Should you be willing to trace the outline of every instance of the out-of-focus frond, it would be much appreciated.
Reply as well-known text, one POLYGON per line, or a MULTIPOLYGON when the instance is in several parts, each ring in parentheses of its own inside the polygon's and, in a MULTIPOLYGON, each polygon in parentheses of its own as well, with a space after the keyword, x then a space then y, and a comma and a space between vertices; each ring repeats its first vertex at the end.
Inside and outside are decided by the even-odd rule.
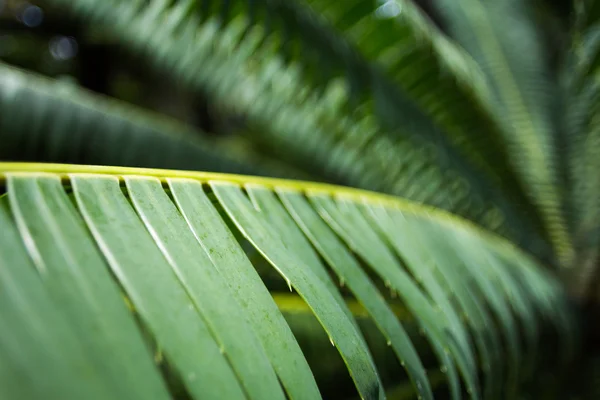
MULTIPOLYGON (((600 180, 597 175, 600 170, 600 86, 599 66, 600 58, 600 25, 594 25, 582 31, 574 30, 571 50, 564 69, 564 90, 566 94, 567 117, 568 151, 566 155, 570 164, 570 179, 569 194, 572 224, 572 231, 578 256, 575 270, 566 277, 573 292, 581 296, 587 296, 596 283, 598 278, 600 235, 600 180)), ((583 23, 579 27, 586 27, 583 23)))
MULTIPOLYGON (((417 107, 410 97, 397 90, 383 96, 377 104, 366 100, 353 105, 345 81, 326 79, 327 84, 317 85, 318 79, 307 78, 307 67, 303 63, 285 59, 281 44, 285 36, 270 29, 269 24, 278 21, 275 14, 257 15, 275 7, 276 1, 263 3, 242 1, 222 2, 175 1, 131 2, 83 0, 71 1, 53 0, 123 36, 125 45, 149 58, 154 67, 195 87, 203 87, 220 102, 247 117, 256 139, 276 150, 283 159, 316 165, 313 172, 336 182, 395 194, 450 210, 522 242, 528 240, 534 250, 541 246, 534 212, 524 213, 529 207, 514 194, 506 194, 495 185, 499 181, 465 157, 465 153, 452 143, 442 130, 417 107), (392 125, 380 120, 379 115, 373 108, 386 107, 405 107, 404 127, 398 119, 392 125), (524 210, 518 209, 514 204, 522 204, 524 210)), ((365 79, 376 90, 390 91, 378 77, 378 70, 365 63, 355 63, 364 67, 355 78, 365 79)), ((338 37, 337 46, 351 48, 347 42, 338 37)), ((310 17, 309 8, 297 8, 310 17)), ((319 69, 321 64, 312 63, 313 69, 319 69)))
MULTIPOLYGON (((412 134, 431 143, 437 143, 441 134, 478 168, 486 171, 503 190, 521 196, 520 186, 509 167, 505 144, 499 132, 499 125, 491 108, 491 98, 488 85, 479 67, 469 55, 449 40, 411 1, 351 0, 343 2, 331 2, 319 0, 304 0, 336 28, 341 31, 352 45, 356 46, 364 60, 338 57, 338 63, 345 63, 345 71, 357 71, 356 63, 369 62, 375 70, 371 81, 360 80, 348 72, 351 86, 370 94, 375 103, 375 113, 385 124, 405 128, 407 134, 412 134)), ((300 30, 296 35, 299 40, 309 41, 300 30)), ((321 57, 325 59, 325 53, 321 51, 321 57)))
POLYGON ((545 51, 536 28, 529 1, 516 0, 498 1, 476 0, 459 0, 453 1, 437 2, 452 35, 473 57, 480 65, 492 89, 492 103, 501 121, 505 140, 509 147, 509 154, 512 163, 528 190, 532 200, 542 213, 543 221, 562 264, 568 267, 573 261, 574 253, 564 209, 563 176, 566 166, 560 160, 559 154, 563 151, 561 134, 560 92, 557 77, 551 75, 545 51))
POLYGON ((203 137, 202 133, 169 118, 85 91, 70 83, 51 80, 4 65, 0 65, 0 112, 3 116, 0 120, 0 161, 27 161, 166 168, 188 170, 208 170, 216 172, 223 172, 296 177, 307 176, 272 165, 270 161, 246 155, 242 151, 220 142, 203 137))

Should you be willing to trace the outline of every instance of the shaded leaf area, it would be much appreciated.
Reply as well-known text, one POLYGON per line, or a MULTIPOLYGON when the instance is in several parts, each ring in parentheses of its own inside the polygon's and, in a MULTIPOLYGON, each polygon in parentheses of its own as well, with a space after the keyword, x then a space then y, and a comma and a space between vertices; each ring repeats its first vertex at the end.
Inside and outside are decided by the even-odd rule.
POLYGON ((447 214, 377 194, 316 184, 212 174, 92 167, 41 167, 38 173, 17 164, 1 164, 7 193, 0 198, 0 369, 0 388, 8 398, 34 398, 43 392, 45 398, 168 398, 169 393, 191 398, 318 399, 323 391, 299 343, 300 331, 283 318, 284 301, 274 301, 269 282, 241 246, 240 233, 298 297, 302 310, 314 317, 340 357, 361 399, 380 399, 391 393, 410 393, 429 400, 442 379, 451 398, 511 395, 519 383, 516 372, 536 364, 536 341, 542 336, 541 321, 552 321, 562 338, 564 359, 570 356, 573 333, 566 301, 558 283, 527 256, 504 241, 447 214), (379 373, 381 346, 373 345, 372 331, 355 321, 358 314, 368 318, 408 377, 410 391, 398 381, 379 373))
MULTIPOLYGON (((123 47, 151 61, 148 66, 192 88, 205 91, 221 104, 226 104, 233 113, 244 115, 249 125, 249 137, 277 157, 305 169, 327 181, 394 194, 449 210, 471 219, 520 243, 527 241, 538 254, 548 249, 540 232, 537 215, 509 174, 491 174, 489 168, 480 165, 487 157, 474 161, 463 156, 474 151, 461 149, 469 142, 451 135, 452 139, 405 94, 392 88, 377 69, 362 61, 357 77, 373 97, 352 104, 346 76, 336 73, 328 74, 326 65, 301 57, 285 58, 286 30, 295 26, 294 20, 304 28, 319 32, 321 28, 308 8, 276 2, 235 1, 227 2, 202 1, 102 2, 88 0, 70 1, 54 0, 55 4, 64 7, 123 38, 123 47), (507 191, 499 189, 506 184, 507 191)), ((330 57, 334 58, 349 44, 338 36, 332 44, 326 35, 322 45, 331 47, 330 57)), ((501 161, 496 164, 500 171, 505 171, 501 161)), ((312 45, 321 45, 319 40, 311 40, 312 45)))
POLYGON ((305 175, 267 159, 244 153, 239 147, 235 148, 222 141, 210 140, 205 134, 174 120, 105 97, 82 91, 74 85, 64 82, 54 81, 4 65, 0 65, 0 108, 4 117, 0 121, 0 161, 25 161, 179 169, 277 176, 292 178, 305 177, 305 175))

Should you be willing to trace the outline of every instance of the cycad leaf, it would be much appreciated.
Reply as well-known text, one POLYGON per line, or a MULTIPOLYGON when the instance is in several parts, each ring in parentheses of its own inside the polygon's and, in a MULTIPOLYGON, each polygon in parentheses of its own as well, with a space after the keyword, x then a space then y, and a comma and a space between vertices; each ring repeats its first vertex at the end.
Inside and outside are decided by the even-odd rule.
POLYGON ((118 390, 94 365, 88 357, 81 339, 59 309, 46 289, 41 278, 36 272, 14 223, 11 218, 7 203, 3 197, 0 212, 0 221, 3 227, 0 245, 0 306, 0 353, 2 357, 3 370, 9 373, 0 375, 3 395, 12 398, 38 398, 42 397, 103 399, 117 394, 118 390), (35 381, 32 385, 32 377, 35 381))
MULTIPOLYGON (((600 163, 600 123, 598 117, 600 105, 600 83, 598 79, 598 64, 600 60, 600 25, 596 23, 582 32, 573 31, 572 44, 564 72, 567 114, 566 131, 569 135, 568 152, 570 186, 568 193, 570 201, 570 215, 572 222, 573 235, 578 257, 575 270, 566 277, 571 291, 581 298, 590 295, 590 290, 596 281, 598 265, 598 245, 600 241, 600 203, 596 200, 600 194, 600 183, 596 176, 600 163)), ((579 19, 585 19, 586 12, 579 19)))
POLYGON ((340 280, 340 284, 346 285, 369 312, 396 353, 401 363, 407 370, 413 381, 418 393, 425 399, 429 399, 433 396, 420 359, 412 343, 391 309, 386 303, 377 289, 368 276, 361 268, 349 251, 299 192, 284 190, 279 193, 280 198, 296 221, 318 251, 338 275, 340 280))
POLYGON ((157 179, 148 180, 128 177, 125 182, 135 208, 160 248, 163 254, 175 271, 201 314, 204 314, 210 328, 233 367, 247 392, 251 398, 277 398, 278 388, 275 374, 260 343, 248 325, 235 300, 228 295, 229 290, 226 283, 210 261, 207 255, 186 225, 185 221, 165 192, 157 179), (196 260, 193 265, 189 260, 196 260))
POLYGON ((220 348, 212 336, 196 305, 179 281, 165 258, 122 192, 117 177, 91 175, 87 176, 73 176, 71 180, 78 205, 84 218, 113 271, 127 291, 132 302, 150 329, 155 333, 157 342, 167 357, 177 365, 181 378, 192 395, 210 398, 244 398, 244 393, 224 355, 226 349, 220 348), (158 291, 162 294, 160 298, 154 295, 158 291))
MULTIPOLYGON (((442 310, 451 323, 458 329, 457 335, 465 341, 466 348, 470 348, 467 332, 463 330, 460 318, 463 313, 465 318, 471 323, 476 321, 480 311, 472 308, 463 308, 466 304, 470 306, 472 298, 467 299, 469 287, 461 288, 469 283, 463 275, 459 277, 457 265, 461 262, 452 258, 451 250, 439 244, 444 240, 437 240, 438 231, 433 231, 428 236, 420 234, 419 224, 409 224, 411 216, 405 216, 401 213, 381 207, 367 207, 368 214, 372 216, 376 226, 380 227, 382 233, 415 276, 422 282, 424 287, 442 310), (450 302, 452 297, 456 298, 461 307, 455 310, 450 302), (436 248, 435 252, 427 251, 431 248, 436 248), (430 247, 421 245, 430 242, 430 247)), ((499 379, 499 370, 492 368, 492 351, 486 343, 485 332, 492 332, 494 328, 489 326, 484 331, 484 327, 480 325, 473 325, 473 335, 478 346, 482 360, 482 367, 489 382, 488 393, 493 393, 498 387, 495 380, 499 379)), ((428 222, 422 222, 425 227, 428 222)))
POLYGON ((421 341, 408 336, 377 285, 382 282, 393 289, 422 329, 447 378, 452 398, 459 399, 462 391, 455 364, 472 398, 480 398, 478 376, 481 365, 487 383, 486 395, 498 396, 502 394, 490 373, 528 357, 530 346, 514 347, 512 341, 522 340, 513 320, 523 320, 528 343, 543 334, 536 324, 538 314, 555 319, 567 345, 573 340, 565 300, 558 284, 523 254, 498 237, 476 229, 453 216, 381 195, 324 185, 252 177, 160 170, 33 164, 0 164, 1 176, 8 192, 0 198, 2 230, 0 237, 0 381, 4 395, 13 398, 93 398, 147 397, 161 399, 177 394, 195 398, 320 398, 319 387, 291 330, 233 233, 238 228, 305 301, 301 310, 314 315, 339 352, 362 398, 385 398, 386 393, 369 349, 347 303, 324 267, 329 266, 357 298, 407 370, 416 394, 431 399, 435 373, 426 375, 421 360, 427 350, 421 341), (509 359, 491 353, 498 340, 496 325, 509 344, 509 359), (372 279, 363 269, 361 261, 376 273, 372 279), (479 358, 470 342, 470 333, 476 340, 479 358), (527 352, 522 358, 514 357, 514 350, 527 352))
MULTIPOLYGON (((341 3, 318 0, 304 0, 316 11, 343 34, 343 38, 359 49, 361 55, 351 58, 343 45, 331 46, 336 56, 331 62, 343 64, 353 86, 368 91, 367 85, 351 74, 366 68, 359 63, 367 64, 365 58, 384 73, 372 73, 373 87, 398 87, 396 98, 387 90, 373 90, 372 95, 381 106, 386 103, 393 105, 385 119, 391 120, 403 127, 412 126, 406 133, 427 136, 430 142, 439 141, 433 134, 438 130, 448 137, 449 141, 481 168, 489 170, 501 177, 506 190, 514 190, 516 182, 507 162, 505 145, 499 132, 499 126, 490 103, 490 89, 480 68, 466 52, 450 40, 409 0, 349 0, 341 3), (426 115, 438 128, 427 122, 426 115), (481 128, 488 133, 484 136, 480 134, 481 128), (398 97, 409 98, 401 102, 398 97)), ((295 34, 307 48, 315 34, 308 36, 305 29, 295 34)), ((335 34, 321 26, 321 36, 328 37, 324 41, 334 42, 335 34)), ((332 53, 317 47, 322 58, 332 53)))
POLYGON ((315 274, 310 272, 302 257, 297 254, 293 249, 289 249, 275 234, 268 229, 262 216, 254 208, 238 186, 222 183, 211 183, 211 187, 232 219, 244 234, 284 277, 291 287, 295 288, 313 310, 329 335, 332 344, 338 348, 363 399, 375 399, 384 398, 383 388, 379 379, 369 352, 357 328, 345 313, 326 286, 315 274))
MULTIPOLYGON (((446 240, 455 245, 455 249, 461 249, 455 254, 469 254, 468 258, 462 257, 462 262, 456 263, 463 267, 465 272, 473 278, 476 288, 487 300, 496 317, 501 323, 501 330, 504 334, 506 346, 508 351, 507 363, 511 366, 509 375, 510 383, 514 386, 521 356, 521 348, 519 344, 518 333, 513 316, 510 309, 510 305, 502 297, 508 298, 509 302, 513 299, 512 292, 518 290, 514 282, 506 275, 499 277, 500 273, 493 268, 498 266, 492 261, 493 255, 483 254, 475 247, 467 246, 458 239, 463 237, 462 233, 457 238, 447 233, 446 240), (502 281, 500 288, 493 284, 494 280, 502 281), (503 294, 502 290, 505 284, 509 287, 503 294)), ((530 355, 534 354, 535 344, 529 343, 530 355)), ((524 330, 528 332, 534 328, 526 325, 524 330)))
POLYGON ((301 258, 304 265, 308 266, 311 270, 327 288, 343 311, 349 317, 351 322, 354 322, 350 311, 347 307, 339 291, 327 272, 308 240, 277 198, 271 190, 263 186, 253 185, 246 185, 245 188, 248 195, 253 204, 266 217, 277 232, 282 241, 287 248, 301 258))
POLYGON ((33 179, 15 176, 8 179, 11 205, 15 218, 30 254, 35 255, 32 259, 44 282, 46 289, 70 320, 76 321, 76 332, 85 342, 94 363, 104 371, 103 378, 123 391, 118 395, 124 397, 167 398, 166 388, 160 384, 159 375, 147 350, 142 344, 139 332, 120 297, 120 292, 105 267, 102 256, 87 233, 80 217, 76 212, 57 177, 53 176, 33 179), (110 359, 105 358, 106 352, 114 354, 110 359), (80 265, 86 265, 86 271, 81 270, 80 265), (118 331, 113 328, 119 326, 118 331))
MULTIPOLYGON (((333 228, 348 244, 355 251, 367 262, 392 290, 396 291, 416 317, 427 335, 445 370, 452 370, 454 366, 446 365, 448 359, 438 353, 441 348, 444 352, 451 351, 467 384, 468 391, 478 397, 477 378, 473 363, 473 358, 465 358, 464 351, 470 352, 464 345, 464 340, 458 346, 454 337, 456 333, 456 325, 451 325, 442 313, 440 308, 435 309, 430 299, 423 294, 421 290, 399 264, 394 256, 356 209, 347 209, 338 208, 334 201, 321 195, 310 197, 317 209, 333 228)), ((450 382, 454 387, 458 386, 457 382, 450 382)), ((420 282, 421 277, 417 275, 416 280, 420 282)))
POLYGON ((319 398, 319 392, 311 372, 293 335, 254 268, 205 194, 201 184, 197 180, 169 179, 169 186, 177 205, 192 231, 210 257, 215 266, 229 284, 233 294, 249 318, 286 390, 292 398, 303 399, 319 398))

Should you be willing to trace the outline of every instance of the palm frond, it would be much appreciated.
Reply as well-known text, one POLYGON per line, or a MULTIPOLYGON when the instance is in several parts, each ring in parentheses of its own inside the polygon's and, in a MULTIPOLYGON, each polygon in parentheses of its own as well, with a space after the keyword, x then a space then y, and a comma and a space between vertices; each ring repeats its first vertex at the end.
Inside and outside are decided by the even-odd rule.
MULTIPOLYGON (((490 89, 481 69, 468 54, 450 40, 410 1, 353 0, 342 3, 334 3, 318 0, 307 0, 312 9, 335 27, 361 53, 348 61, 342 54, 336 54, 336 60, 344 61, 349 74, 360 68, 351 64, 359 63, 361 57, 371 65, 362 69, 373 69, 371 82, 354 78, 350 83, 352 88, 362 85, 362 91, 369 93, 376 105, 375 113, 386 123, 404 128, 402 134, 412 134, 431 143, 438 142, 440 133, 445 137, 480 169, 485 171, 506 191, 519 195, 519 185, 507 161, 507 150, 499 132, 500 124, 496 121, 492 106, 490 89), (398 88, 395 95, 382 88, 398 88), (481 135, 482 128, 487 132, 486 136, 481 135), (395 100, 400 95, 406 100, 395 100)), ((306 34, 306 29, 300 29, 297 33, 298 40, 310 40, 311 36, 306 34)), ((319 55, 325 59, 327 53, 323 50, 319 55)))
POLYGON ((127 104, 85 91, 72 84, 51 80, 0 63, 0 108, 3 115, 10 116, 0 120, 0 161, 25 161, 182 169, 278 176, 292 178, 308 176, 283 166, 273 165, 274 161, 243 153, 221 141, 208 139, 203 133, 171 119, 127 104))
POLYGON ((560 94, 557 77, 552 76, 531 9, 531 1, 510 1, 496 2, 477 0, 462 0, 439 3, 439 8, 444 16, 453 38, 468 51, 481 67, 492 89, 494 106, 503 125, 502 133, 508 146, 512 164, 520 176, 524 186, 529 188, 531 198, 542 214, 544 224, 563 266, 572 265, 575 257, 565 213, 564 195, 562 191, 565 168, 559 153, 563 150, 561 132, 560 94), (505 26, 510 20, 510 30, 505 26))
POLYGON ((459 372, 470 398, 480 398, 479 370, 483 371, 486 393, 499 392, 504 368, 514 369, 534 355, 532 346, 519 347, 520 335, 516 320, 522 321, 527 344, 540 338, 536 320, 541 315, 555 322, 569 344, 572 333, 565 297, 556 281, 525 254, 504 240, 447 213, 376 193, 319 184, 219 174, 129 168, 0 163, 6 194, 0 198, 0 366, 0 383, 8 397, 105 398, 165 398, 178 389, 193 398, 286 398, 319 398, 319 389, 293 333, 233 232, 239 230, 309 307, 342 357, 362 399, 384 398, 386 394, 370 351, 339 287, 348 288, 367 311, 408 373, 417 394, 430 400, 433 394, 422 360, 424 350, 405 330, 377 285, 383 281, 401 300, 426 337, 450 386, 452 398, 460 398, 459 372), (508 344, 508 363, 493 350, 499 340, 508 344), (459 277, 466 292, 456 293, 459 277), (329 277, 329 267, 341 285, 329 277))
MULTIPOLYGON (((253 139, 272 149, 288 161, 316 166, 313 171, 328 180, 348 185, 386 192, 453 211, 521 242, 528 240, 537 253, 545 249, 535 210, 517 187, 510 171, 501 167, 503 156, 493 171, 480 164, 488 159, 474 151, 461 149, 471 142, 458 138, 455 144, 434 121, 407 95, 391 87, 378 69, 360 59, 349 43, 316 20, 314 12, 299 3, 273 1, 265 2, 236 1, 232 2, 131 2, 83 0, 72 1, 52 0, 57 4, 88 18, 127 39, 125 46, 151 59, 151 66, 194 87, 201 87, 237 112, 247 116, 253 132, 253 139), (345 74, 339 74, 339 62, 332 73, 319 80, 309 73, 304 59, 285 59, 286 46, 279 46, 296 22, 304 32, 326 33, 322 42, 310 41, 331 50, 328 60, 343 54, 343 63, 352 62, 352 71, 358 71, 351 80, 364 79, 363 90, 369 90, 377 102, 364 99, 357 104, 351 101, 353 89, 347 87, 345 74), (270 28, 277 21, 283 28, 283 33, 270 28), (469 159, 465 154, 480 158, 478 162, 469 159), (391 118, 381 120, 382 113, 391 118)), ((442 59, 458 58, 460 53, 453 50, 442 59)), ((326 71, 327 67, 312 63, 312 68, 326 71)))

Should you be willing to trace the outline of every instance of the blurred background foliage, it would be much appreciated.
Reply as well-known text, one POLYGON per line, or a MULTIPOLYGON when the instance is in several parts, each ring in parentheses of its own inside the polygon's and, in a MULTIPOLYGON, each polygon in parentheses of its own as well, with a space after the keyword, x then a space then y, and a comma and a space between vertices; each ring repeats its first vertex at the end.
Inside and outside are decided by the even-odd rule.
MULTIPOLYGON (((547 0, 446 1, 438 0, 342 0, 338 1, 220 0, 185 1, 115 0, 0 0, 0 103, 0 160, 35 161, 170 168, 251 174, 328 182, 385 192, 451 211, 510 239, 558 272, 582 305, 589 358, 580 360, 582 373, 567 377, 575 382, 568 386, 572 398, 599 391, 598 326, 600 215, 600 126, 598 122, 598 67, 600 63, 600 3, 593 1, 547 0)), ((315 321, 298 323, 298 332, 315 321)), ((298 317, 289 313, 290 325, 298 317)), ((338 379, 326 371, 321 376, 338 379)), ((548 378, 540 371, 540 383, 548 378)))
MULTIPOLYGON (((247 58, 253 70, 237 79, 223 67, 235 67, 247 60, 215 60, 213 68, 205 67, 208 78, 194 78, 195 70, 183 59, 190 50, 180 47, 167 57, 150 41, 168 43, 156 33, 136 31, 135 23, 125 28, 102 20, 109 17, 105 11, 89 11, 105 7, 126 14, 109 2, 82 2, 82 6, 62 6, 60 1, 36 2, 1 0, 0 56, 5 62, 60 80, 61 87, 73 84, 185 123, 170 130, 191 131, 209 147, 220 146, 222 154, 235 154, 236 160, 245 160, 244 167, 231 162, 193 164, 124 159, 117 165, 156 166, 171 168, 219 170, 325 181, 386 192, 443 208, 462 215, 523 244, 548 262, 554 262, 543 220, 511 166, 493 114, 483 109, 484 79, 476 65, 446 38, 449 27, 434 0, 420 0, 403 4, 390 1, 352 1, 331 6, 326 2, 240 1, 164 2, 165 10, 155 12, 173 15, 173 26, 164 28, 166 34, 180 35, 175 25, 198 17, 214 24, 206 33, 222 24, 221 37, 231 41, 230 46, 251 41, 247 58), (266 103, 245 105, 227 98, 226 88, 211 87, 212 82, 228 81, 222 85, 243 86, 250 76, 265 80, 256 89, 266 103), (297 82, 284 94, 273 88, 280 79, 284 86, 289 78, 297 82), (295 119, 280 111, 274 123, 270 115, 279 108, 296 113, 295 119), (297 105, 280 100, 292 94, 297 105), (248 25, 240 20, 238 13, 249 19, 248 25), (254 36, 247 31, 251 27, 258 31, 254 36), (491 132, 481 136, 483 126, 491 132), (131 41, 124 38, 130 28, 131 41), (262 57, 265 65, 255 64, 262 57)), ((571 2, 549 1, 538 7, 553 65, 557 70, 567 45, 549 45, 565 38, 571 16, 571 2)), ((21 145, 18 149, 5 147, 6 157, 43 161, 49 156, 43 152, 28 153, 21 145)), ((62 156, 49 161, 114 164, 114 159, 74 159, 62 156)), ((122 5, 135 15, 143 1, 122 5)), ((227 52, 227 45, 212 45, 227 52)))
MULTIPOLYGON (((385 192, 449 210, 508 237, 551 265, 574 263, 571 216, 574 212, 562 190, 571 183, 561 154, 566 151, 563 112, 554 112, 568 101, 559 84, 576 36, 594 24, 595 5, 588 5, 578 18, 573 1, 539 0, 525 7, 514 7, 513 14, 526 16, 510 25, 525 45, 508 56, 509 70, 527 71, 515 80, 543 120, 532 145, 545 149, 540 165, 524 156, 528 133, 510 116, 521 111, 508 108, 506 99, 495 100, 495 71, 486 70, 486 61, 469 40, 470 31, 483 38, 487 34, 461 22, 458 8, 437 0, 391 1, 302 2, 264 1, 40 1, 0 0, 0 60, 56 80, 30 82, 34 78, 7 70, 2 86, 19 81, 19 101, 7 101, 5 112, 16 116, 5 122, 4 132, 14 132, 0 153, 4 160, 44 161, 222 171, 323 181, 385 192), (50 151, 37 130, 72 128, 72 119, 79 121, 83 140, 63 140, 50 151), (92 96, 81 102, 68 91, 77 86, 137 107, 120 106, 92 96), (184 140, 166 153, 171 131, 184 140), (25 129, 34 140, 14 139, 25 129), (86 117, 71 111, 85 103, 86 117), (125 147, 117 144, 132 136, 136 141, 125 147), (99 130, 96 141, 89 139, 89 130, 99 130), (111 143, 98 152, 99 141, 111 143), (521 57, 523 50, 531 52, 531 57, 521 57), (205 40, 189 39, 193 33, 205 40)), ((512 17, 506 10, 492 10, 491 15, 512 17)), ((499 20, 491 25, 503 30, 500 40, 507 31, 499 20)))

